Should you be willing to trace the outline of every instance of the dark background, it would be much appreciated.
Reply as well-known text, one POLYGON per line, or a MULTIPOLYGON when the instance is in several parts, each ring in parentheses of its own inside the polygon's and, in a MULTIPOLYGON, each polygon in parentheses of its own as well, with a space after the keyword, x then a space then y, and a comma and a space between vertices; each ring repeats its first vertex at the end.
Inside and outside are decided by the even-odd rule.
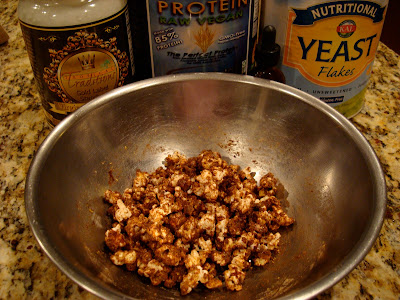
POLYGON ((388 8, 383 28, 382 35, 380 40, 390 48, 400 55, 400 0, 389 0, 388 8))

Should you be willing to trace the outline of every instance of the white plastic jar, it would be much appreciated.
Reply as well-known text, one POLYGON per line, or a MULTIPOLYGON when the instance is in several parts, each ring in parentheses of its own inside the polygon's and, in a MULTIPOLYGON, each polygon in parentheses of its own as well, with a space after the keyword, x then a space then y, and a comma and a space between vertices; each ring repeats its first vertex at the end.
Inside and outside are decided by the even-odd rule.
POLYGON ((49 123, 55 127, 62 119, 92 99, 110 90, 133 81, 135 72, 127 0, 42 0, 19 0, 18 13, 22 31, 44 110, 49 123))
POLYGON ((286 78, 286 83, 310 94, 333 107, 349 119, 362 109, 365 99, 365 94, 371 74, 374 60, 380 38, 389 0, 264 0, 262 25, 274 25, 277 30, 277 42, 283 48, 281 68, 286 78))

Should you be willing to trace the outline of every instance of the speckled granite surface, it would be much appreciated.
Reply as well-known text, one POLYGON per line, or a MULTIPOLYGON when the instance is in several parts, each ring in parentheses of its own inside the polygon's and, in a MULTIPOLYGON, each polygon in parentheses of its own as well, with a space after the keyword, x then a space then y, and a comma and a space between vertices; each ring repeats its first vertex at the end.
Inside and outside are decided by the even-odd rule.
MULTIPOLYGON (((30 162, 39 145, 50 131, 41 108, 31 69, 18 24, 16 13, 17 1, 1 0, 0 5, 0 22, 10 37, 9 43, 0 45, 0 231, 0 299, 48 299, 52 298, 89 299, 96 297, 80 288, 59 271, 41 251, 30 230, 25 212, 23 195, 25 179, 30 162)), ((376 59, 364 109, 352 121, 362 132, 374 148, 383 166, 386 176, 388 192, 388 209, 381 233, 373 248, 362 263, 346 277, 332 288, 320 295, 319 299, 399 299, 400 291, 400 104, 400 57, 381 43, 376 59)))

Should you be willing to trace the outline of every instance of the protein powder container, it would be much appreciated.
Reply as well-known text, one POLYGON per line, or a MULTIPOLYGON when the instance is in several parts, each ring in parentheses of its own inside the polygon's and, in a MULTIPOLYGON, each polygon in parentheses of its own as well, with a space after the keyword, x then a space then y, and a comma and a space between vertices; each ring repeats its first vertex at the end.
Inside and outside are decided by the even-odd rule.
POLYGON ((62 1, 50 0, 19 0, 18 12, 21 28, 39 92, 48 121, 54 127, 65 117, 92 99, 113 89, 134 81, 135 77, 135 69, 127 0, 110 1, 106 0, 66 0, 62 1))
POLYGON ((225 72, 245 74, 254 66, 254 54, 259 28, 260 0, 194 1, 190 0, 170 1, 135 1, 131 0, 129 4, 131 11, 131 15, 135 22, 133 31, 135 56, 140 57, 137 66, 139 75, 144 74, 153 77, 170 74, 193 72, 225 72))
POLYGON ((335 108, 345 116, 350 118, 358 113, 363 107, 365 94, 381 33, 388 4, 388 0, 363 1, 363 0, 356 1, 286 0, 268 0, 263 2, 262 24, 275 26, 277 31, 277 41, 283 48, 281 60, 281 68, 286 78, 286 83, 304 91, 316 97, 335 108))

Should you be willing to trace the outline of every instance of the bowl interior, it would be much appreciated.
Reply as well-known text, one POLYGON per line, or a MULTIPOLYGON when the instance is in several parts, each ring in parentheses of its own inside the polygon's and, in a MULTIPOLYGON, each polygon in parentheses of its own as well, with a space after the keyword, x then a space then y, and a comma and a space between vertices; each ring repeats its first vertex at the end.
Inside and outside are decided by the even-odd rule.
POLYGON ((218 152, 231 163, 251 167, 258 179, 267 172, 273 172, 283 186, 280 196, 290 216, 296 219, 295 225, 283 232, 280 255, 264 269, 254 269, 247 273, 243 290, 235 293, 199 289, 191 293, 192 298, 227 299, 249 299, 304 296, 310 296, 334 284, 354 267, 368 251, 379 232, 384 204, 382 175, 372 152, 360 135, 348 122, 317 101, 296 90, 278 84, 235 77, 197 77, 186 75, 142 82, 116 90, 88 104, 54 130, 42 146, 32 164, 28 179, 26 199, 27 213, 36 237, 47 254, 66 274, 90 291, 106 298, 118 297, 124 294, 136 298, 170 299, 178 296, 180 291, 151 286, 146 279, 115 266, 110 262, 104 243, 104 234, 111 224, 106 214, 108 206, 101 198, 107 188, 120 191, 131 185, 136 169, 151 171, 160 166, 165 156, 179 150, 188 157, 196 155, 203 149, 211 149, 218 152))

